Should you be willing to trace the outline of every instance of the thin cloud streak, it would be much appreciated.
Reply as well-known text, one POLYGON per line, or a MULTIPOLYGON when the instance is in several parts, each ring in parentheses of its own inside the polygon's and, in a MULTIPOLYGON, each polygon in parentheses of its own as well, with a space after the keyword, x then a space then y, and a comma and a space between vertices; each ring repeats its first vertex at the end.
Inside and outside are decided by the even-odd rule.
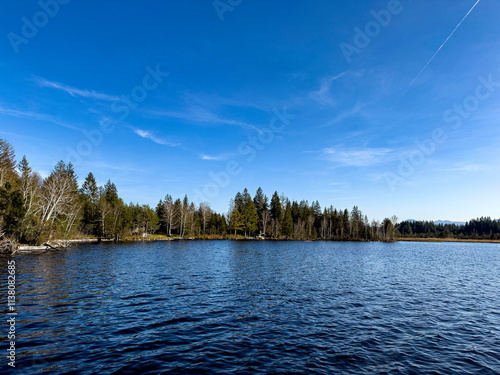
POLYGON ((180 145, 178 143, 176 144, 166 141, 155 136, 149 131, 144 130, 140 129, 133 129, 134 133, 143 138, 148 139, 158 144, 167 146, 172 147, 176 147, 180 145))
POLYGON ((455 32, 465 20, 472 11, 481 0, 477 0, 475 4, 472 7, 457 25, 451 33, 445 40, 430 59, 427 62, 416 76, 411 82, 410 84, 394 104, 393 106, 398 103, 401 99, 412 86, 422 73, 433 60, 440 51, 448 41, 453 35, 455 32))
POLYGON ((447 168, 443 168, 442 171, 446 171, 453 172, 453 171, 460 172, 475 172, 487 170, 489 169, 489 166, 480 164, 470 163, 459 163, 447 168))
POLYGON ((333 119, 319 126, 320 128, 327 127, 334 125, 343 120, 352 116, 356 115, 360 113, 360 110, 365 106, 358 104, 360 103, 356 103, 352 109, 348 111, 343 112, 339 114, 333 119))
POLYGON ((382 163, 393 159, 394 150, 387 148, 371 148, 367 147, 359 148, 343 148, 339 146, 328 148, 324 148, 322 151, 323 158, 339 166, 362 167, 370 166, 382 163))
POLYGON ((350 69, 349 69, 335 76, 327 78, 322 80, 319 90, 310 92, 309 95, 311 98, 323 104, 335 104, 335 100, 329 95, 333 82, 350 72, 350 69))
POLYGON ((232 157, 233 155, 234 154, 225 153, 227 154, 213 155, 205 155, 207 154, 201 155, 201 159, 203 160, 214 161, 221 161, 226 160, 232 157))
POLYGON ((217 115, 210 112, 202 109, 197 108, 190 111, 183 112, 167 111, 149 111, 148 114, 159 117, 165 117, 174 118, 186 121, 195 123, 220 124, 236 126, 243 128, 250 129, 262 133, 262 131, 254 125, 244 122, 236 120, 222 118, 217 115))
POLYGON ((74 97, 81 97, 105 101, 121 101, 120 97, 97 92, 93 90, 80 89, 68 86, 57 82, 49 81, 43 78, 39 77, 35 77, 35 81, 39 86, 52 88, 63 91, 69 94, 74 97))
POLYGON ((65 123, 54 117, 49 115, 43 114, 27 111, 21 111, 13 109, 6 108, 0 105, 0 114, 2 114, 18 118, 22 118, 33 119, 41 121, 49 122, 54 124, 60 126, 76 131, 82 131, 83 129, 70 124, 65 123))

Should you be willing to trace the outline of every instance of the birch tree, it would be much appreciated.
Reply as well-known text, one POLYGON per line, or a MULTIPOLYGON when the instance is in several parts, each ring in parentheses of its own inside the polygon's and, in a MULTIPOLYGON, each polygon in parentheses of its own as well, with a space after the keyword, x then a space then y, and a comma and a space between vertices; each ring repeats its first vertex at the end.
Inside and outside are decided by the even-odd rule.
POLYGON ((172 227, 174 219, 175 212, 175 208, 172 197, 171 195, 167 194, 165 198, 164 207, 165 205, 165 216, 167 224, 168 231, 168 235, 171 236, 172 234, 172 227))
POLYGON ((200 214, 202 221, 202 227, 203 235, 207 234, 206 233, 206 225, 212 213, 212 211, 208 203, 206 202, 202 202, 199 207, 200 214))
POLYGON ((269 210, 265 209, 262 212, 262 220, 261 222, 263 235, 266 236, 266 231, 268 227, 270 219, 270 217, 269 210))

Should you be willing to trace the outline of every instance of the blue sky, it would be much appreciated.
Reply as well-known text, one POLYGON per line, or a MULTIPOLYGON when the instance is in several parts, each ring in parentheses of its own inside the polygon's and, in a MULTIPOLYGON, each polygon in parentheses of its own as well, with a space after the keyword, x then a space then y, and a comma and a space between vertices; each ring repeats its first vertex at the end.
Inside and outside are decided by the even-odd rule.
POLYGON ((0 14, 2 37, 0 44, 0 135, 13 144, 20 159, 24 153, 34 168, 46 176, 58 160, 71 160, 81 181, 91 170, 101 185, 111 178, 124 200, 154 205, 167 194, 210 202, 214 209, 225 213, 230 198, 245 187, 253 194, 260 185, 269 196, 276 190, 292 199, 320 200, 321 205, 349 209, 356 205, 371 218, 380 219, 396 214, 399 218, 463 220, 479 216, 499 217, 500 207, 500 105, 500 3, 494 0, 422 1, 226 1, 43 1, 43 7, 36 1, 4 2, 0 14))

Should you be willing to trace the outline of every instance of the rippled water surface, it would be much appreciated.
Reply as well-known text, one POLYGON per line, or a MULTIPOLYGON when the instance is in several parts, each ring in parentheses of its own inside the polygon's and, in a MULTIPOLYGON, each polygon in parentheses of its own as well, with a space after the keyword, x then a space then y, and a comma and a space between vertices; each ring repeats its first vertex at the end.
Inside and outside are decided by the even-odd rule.
POLYGON ((23 368, 21 373, 171 373, 186 374, 302 373, 328 374, 371 373, 500 374, 500 245, 460 243, 378 243, 187 241, 116 244, 83 245, 57 252, 16 255, 18 311, 17 366, 23 368))

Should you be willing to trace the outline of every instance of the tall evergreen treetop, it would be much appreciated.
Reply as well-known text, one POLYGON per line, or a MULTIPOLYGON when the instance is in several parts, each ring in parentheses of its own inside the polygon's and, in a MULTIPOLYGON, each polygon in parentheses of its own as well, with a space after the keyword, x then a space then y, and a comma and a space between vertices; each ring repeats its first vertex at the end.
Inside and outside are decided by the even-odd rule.
POLYGON ((0 138, 0 187, 3 187, 6 182, 13 184, 17 181, 15 154, 13 147, 4 139, 0 138))
POLYGON ((275 191, 271 199, 271 210, 270 208, 271 219, 277 221, 281 220, 282 214, 283 212, 280 197, 277 191, 275 191))

